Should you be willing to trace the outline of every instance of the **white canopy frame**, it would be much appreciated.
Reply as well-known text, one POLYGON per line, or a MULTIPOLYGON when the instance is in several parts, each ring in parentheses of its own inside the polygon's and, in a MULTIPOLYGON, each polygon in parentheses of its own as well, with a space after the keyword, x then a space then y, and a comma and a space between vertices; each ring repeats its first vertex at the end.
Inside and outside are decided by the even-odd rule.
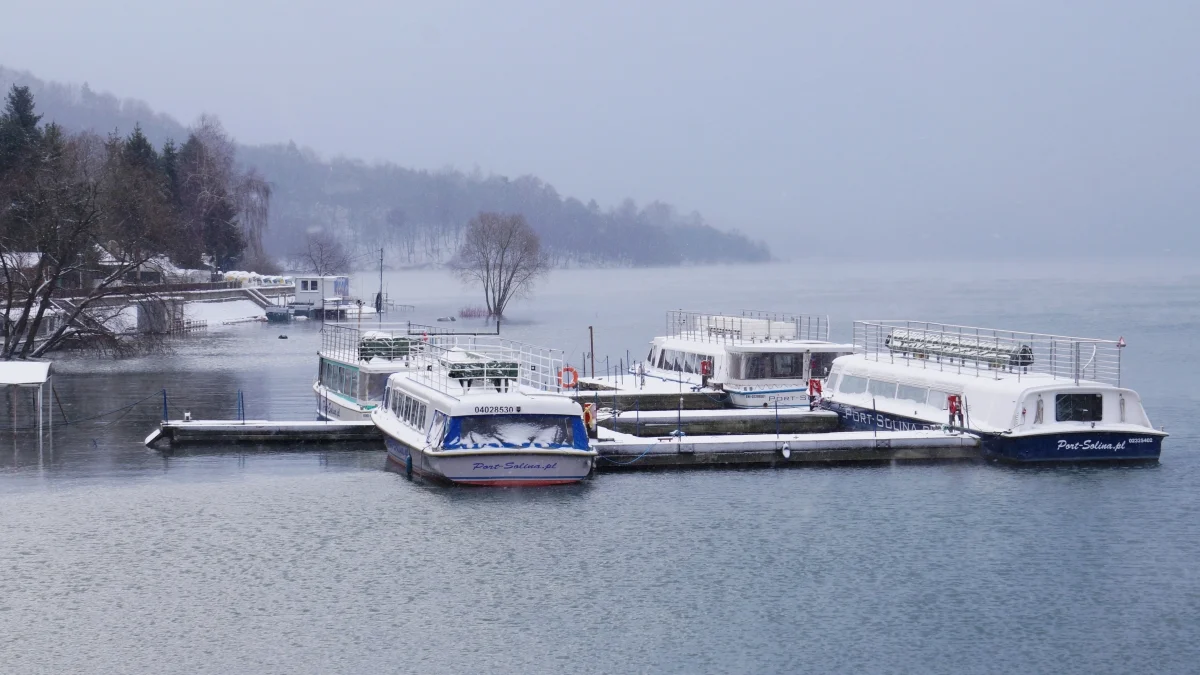
POLYGON ((37 412, 37 423, 39 444, 42 438, 44 428, 49 427, 50 437, 52 441, 53 427, 51 399, 45 395, 45 389, 48 385, 53 392, 53 370, 52 363, 48 361, 0 361, 0 387, 32 388, 36 389, 35 397, 37 412))

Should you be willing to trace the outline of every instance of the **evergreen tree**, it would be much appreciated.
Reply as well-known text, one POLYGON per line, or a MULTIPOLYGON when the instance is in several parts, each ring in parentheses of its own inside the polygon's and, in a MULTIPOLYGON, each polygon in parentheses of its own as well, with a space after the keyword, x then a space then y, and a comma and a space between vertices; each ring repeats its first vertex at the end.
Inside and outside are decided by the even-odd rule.
POLYGON ((42 138, 38 126, 42 116, 35 113, 34 99, 28 87, 20 87, 13 85, 7 97, 5 108, 0 117, 0 176, 13 170, 23 163, 30 161, 34 150, 42 138))

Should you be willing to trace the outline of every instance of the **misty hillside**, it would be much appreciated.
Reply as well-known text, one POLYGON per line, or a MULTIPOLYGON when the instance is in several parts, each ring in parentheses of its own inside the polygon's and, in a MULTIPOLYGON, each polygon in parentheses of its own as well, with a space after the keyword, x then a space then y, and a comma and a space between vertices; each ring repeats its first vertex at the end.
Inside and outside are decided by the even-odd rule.
MULTIPOLYGON (((256 167, 273 186, 270 223, 263 240, 269 254, 285 257, 295 252, 301 233, 318 229, 330 230, 360 252, 386 245, 392 264, 417 265, 443 263, 455 252, 468 219, 482 210, 522 213, 538 233, 558 264, 641 265, 760 261, 770 259, 765 244, 709 226, 699 214, 679 215, 672 206, 656 202, 639 208, 631 199, 612 209, 558 194, 554 187, 531 175, 517 178, 449 170, 427 171, 339 158, 329 160, 293 143, 238 147, 242 163, 256 167)), ((187 135, 187 128, 177 120, 155 112, 144 102, 94 92, 88 87, 47 82, 0 66, 0 86, 6 91, 13 83, 30 86, 44 121, 54 121, 69 129, 128 133, 137 123, 156 146, 171 138, 180 143, 187 135)))

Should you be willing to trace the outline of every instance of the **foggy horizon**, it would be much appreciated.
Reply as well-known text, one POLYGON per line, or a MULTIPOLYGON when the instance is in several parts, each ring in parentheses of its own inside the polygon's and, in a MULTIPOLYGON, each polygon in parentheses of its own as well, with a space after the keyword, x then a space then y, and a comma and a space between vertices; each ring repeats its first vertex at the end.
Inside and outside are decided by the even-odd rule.
POLYGON ((216 114, 237 141, 251 145, 294 142, 328 157, 342 157, 435 171, 445 167, 510 176, 535 175, 567 195, 613 207, 626 198, 670 203, 682 213, 698 211, 714 226, 768 241, 776 258, 796 258, 797 244, 863 241, 863 249, 886 250, 891 241, 949 247, 961 235, 995 243, 998 255, 1026 249, 1037 256, 1039 243, 1076 247, 1081 255, 1118 251, 1186 253, 1197 243, 1193 225, 1200 214, 1191 185, 1200 166, 1200 95, 1193 86, 1200 61, 1193 37, 1200 26, 1200 8, 1179 2, 1135 7, 1113 2, 1050 6, 1029 2, 984 6, 937 3, 909 11, 883 4, 727 9, 716 3, 627 3, 562 11, 535 2, 502 7, 474 1, 453 7, 349 2, 330 8, 310 1, 249 7, 223 2, 170 7, 134 0, 118 14, 79 2, 14 7, 0 33, 0 64, 48 81, 77 84, 139 101, 188 125, 202 113, 216 114))

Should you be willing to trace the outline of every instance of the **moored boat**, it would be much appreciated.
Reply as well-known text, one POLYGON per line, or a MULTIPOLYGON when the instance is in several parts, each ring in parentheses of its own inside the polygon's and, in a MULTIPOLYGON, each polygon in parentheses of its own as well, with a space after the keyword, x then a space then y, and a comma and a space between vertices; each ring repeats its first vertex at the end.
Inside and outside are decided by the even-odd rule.
POLYGON ((809 406, 810 395, 828 374, 835 358, 853 352, 853 345, 830 342, 828 317, 791 315, 745 310, 737 315, 711 314, 671 310, 667 314, 667 335, 654 338, 646 362, 640 366, 647 377, 686 384, 691 387, 712 387, 726 392, 733 407, 746 408, 809 406))
POLYGON ((580 405, 563 393, 557 378, 562 369, 562 353, 497 338, 478 338, 422 343, 414 353, 414 368, 394 373, 388 380, 383 404, 370 415, 385 437, 389 460, 409 472, 432 479, 464 484, 508 487, 541 486, 576 482, 590 476, 597 453, 590 447, 580 405))
POLYGON ((945 429, 978 434, 987 457, 1014 462, 1143 460, 1158 460, 1166 433, 1153 427, 1136 392, 1121 385, 1121 356, 1125 342, 1008 331, 916 321, 860 321, 854 323, 854 354, 835 359, 821 405, 838 413, 845 427, 852 430, 881 430, 945 429))
POLYGON ((411 322, 384 323, 330 322, 322 326, 318 374, 313 386, 316 398, 318 419, 349 421, 370 419, 371 412, 382 401, 388 376, 414 366, 415 349, 431 340, 451 345, 460 337, 467 339, 492 333, 457 332, 411 322))

